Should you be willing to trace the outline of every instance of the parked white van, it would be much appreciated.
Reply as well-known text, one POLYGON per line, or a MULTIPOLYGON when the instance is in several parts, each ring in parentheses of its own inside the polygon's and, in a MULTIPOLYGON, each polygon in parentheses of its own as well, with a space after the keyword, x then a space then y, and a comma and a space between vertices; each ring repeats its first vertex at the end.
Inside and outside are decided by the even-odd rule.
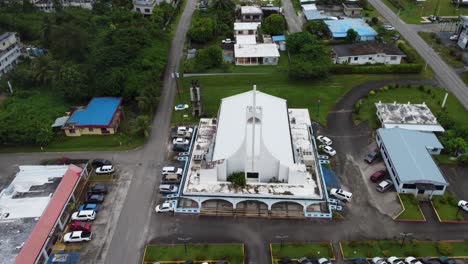
POLYGON ((332 188, 330 191, 330 196, 334 197, 340 200, 349 202, 350 201, 352 197, 352 193, 345 191, 341 189, 332 188))

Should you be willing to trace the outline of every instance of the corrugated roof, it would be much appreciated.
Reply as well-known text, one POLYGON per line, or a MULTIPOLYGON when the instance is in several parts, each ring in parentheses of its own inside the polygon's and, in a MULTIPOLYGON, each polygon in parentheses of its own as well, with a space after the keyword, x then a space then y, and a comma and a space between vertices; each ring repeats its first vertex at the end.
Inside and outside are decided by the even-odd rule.
POLYGON ((305 4, 301 5, 301 6, 304 11, 311 10, 317 10, 316 4, 305 4))
POLYGON ((344 56, 352 56, 367 55, 380 54, 393 55, 406 56, 403 52, 394 45, 380 43, 372 42, 364 42, 362 43, 347 44, 341 45, 337 45, 331 46, 332 49, 339 57, 344 56))
POLYGON ((73 165, 69 165, 69 167, 62 179, 58 187, 54 193, 48 205, 35 226, 28 239, 23 246, 15 261, 16 264, 34 263, 46 241, 50 233, 61 213, 76 184, 79 180, 82 169, 80 167, 73 165))
POLYGON ((403 182, 413 182, 434 183, 444 185, 448 185, 448 184, 435 163, 431 155, 427 150, 431 148, 444 148, 438 140, 436 136, 432 133, 409 130, 398 128, 380 128, 377 131, 386 149, 390 159, 402 183, 403 182))
POLYGON ((108 97, 95 97, 89 103, 86 108, 77 110, 73 112, 67 123, 69 124, 73 124, 76 126, 100 126, 104 127, 110 125, 113 117, 117 111, 119 106, 122 102, 122 98, 108 97))
POLYGON ((335 20, 330 20, 324 21, 328 26, 331 33, 334 38, 339 38, 346 37, 348 29, 354 29, 360 37, 367 36, 376 36, 378 35, 376 31, 366 23, 363 19, 359 18, 345 18, 347 19, 335 20))
POLYGON ((69 116, 65 116, 57 118, 53 124, 52 123, 51 127, 63 127, 61 126, 65 125, 69 118, 69 116))
POLYGON ((234 30, 257 30, 261 23, 259 22, 238 22, 234 23, 234 30))
POLYGON ((308 21, 315 20, 324 20, 329 19, 329 17, 325 15, 322 14, 321 11, 317 10, 305 10, 307 11, 303 11, 303 12, 305 16, 308 21))
MULTIPOLYGON (((283 164, 289 165, 294 163, 292 151, 292 145, 288 117, 286 100, 257 91, 256 94, 256 105, 261 108, 261 137, 262 141, 270 153, 283 164)), ((222 99, 218 119, 219 117, 214 151, 213 160, 218 160, 231 157, 241 146, 248 134, 246 130, 247 124, 247 115, 248 107, 252 107, 253 95, 253 91, 246 92, 222 99)), ((256 133, 257 137, 260 137, 260 133, 256 133)))
POLYGON ((254 35, 237 35, 236 38, 236 44, 242 44, 247 45, 245 44, 255 45, 256 43, 256 36, 254 35))
POLYGON ((265 44, 247 45, 235 44, 234 47, 234 52, 235 58, 240 58, 261 57, 278 57, 279 59, 280 55, 276 44, 265 44))

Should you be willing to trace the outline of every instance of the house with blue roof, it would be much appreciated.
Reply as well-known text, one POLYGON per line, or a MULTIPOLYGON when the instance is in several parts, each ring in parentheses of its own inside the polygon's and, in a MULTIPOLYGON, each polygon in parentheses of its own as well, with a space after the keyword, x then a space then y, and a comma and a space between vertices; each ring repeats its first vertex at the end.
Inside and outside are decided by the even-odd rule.
POLYGON ((328 27, 330 32, 333 39, 338 39, 347 37, 347 32, 350 28, 357 32, 358 36, 358 41, 374 41, 378 33, 361 18, 344 18, 346 19, 334 20, 325 20, 324 22, 328 27))
POLYGON ((110 97, 94 97, 87 106, 73 111, 70 117, 62 128, 67 136, 96 135, 103 135, 116 134, 118 126, 120 122, 122 111, 121 106, 122 102, 122 98, 110 97))
POLYGON ((411 193, 422 199, 432 198, 433 195, 443 195, 448 185, 449 185, 431 155, 438 155, 444 147, 433 133, 410 130, 396 127, 394 128, 381 128, 377 130, 376 141, 387 169, 389 175, 394 184, 395 188, 398 193, 411 193))

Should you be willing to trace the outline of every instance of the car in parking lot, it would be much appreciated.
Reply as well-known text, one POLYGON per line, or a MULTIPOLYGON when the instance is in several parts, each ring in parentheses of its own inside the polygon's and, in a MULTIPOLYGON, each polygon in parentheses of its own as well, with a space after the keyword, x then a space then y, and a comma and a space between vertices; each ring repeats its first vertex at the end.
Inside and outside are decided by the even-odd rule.
POLYGON ((421 264, 423 263, 414 257, 410 256, 406 258, 405 259, 405 263, 408 264, 421 264))
POLYGON ((368 153, 366 157, 364 159, 368 164, 372 164, 380 155, 380 152, 378 150, 374 150, 374 151, 368 153))
POLYGON ((326 258, 319 258, 317 262, 319 263, 317 264, 331 264, 331 262, 326 258))
POLYGON ((352 197, 352 193, 349 192, 341 189, 332 188, 330 191, 330 196, 334 197, 340 200, 348 202, 350 201, 352 197))
POLYGON ((91 222, 83 221, 72 221, 68 228, 68 230, 73 231, 88 231, 88 233, 91 229, 92 224, 91 222))
POLYGON ((155 210, 157 213, 166 212, 170 212, 174 211, 175 208, 174 203, 167 201, 161 204, 156 206, 155 210))
POLYGON ((332 145, 332 140, 325 136, 321 135, 319 135, 318 137, 317 135, 317 139, 321 144, 328 145, 326 146, 332 145))
POLYGON ((108 190, 107 185, 99 183, 95 183, 97 184, 94 184, 90 187, 88 189, 88 194, 107 194, 108 192, 108 190))
POLYGON ((86 242, 91 241, 92 237, 92 233, 87 231, 74 231, 65 234, 63 240, 65 243, 80 242, 86 242))
POLYGON ((91 163, 91 164, 94 168, 101 167, 107 165, 112 165, 112 162, 108 160, 104 159, 94 159, 91 163))
POLYGON ((375 172, 370 176, 370 180, 375 183, 384 179, 385 178, 387 173, 386 170, 380 170, 375 172))
POLYGON ((176 145, 187 145, 189 144, 189 140, 184 138, 178 137, 174 139, 173 140, 173 144, 176 145))
POLYGON ((172 149, 174 150, 172 151, 179 152, 185 152, 189 151, 189 145, 174 144, 172 149))
POLYGON ((95 174, 109 174, 114 172, 114 167, 111 165, 104 165, 104 166, 96 168, 95 172, 97 173, 95 174))
POLYGON ((331 156, 335 156, 336 155, 336 151, 331 147, 326 145, 320 145, 319 147, 327 154, 331 156))
POLYGON ((453 35, 449 37, 449 39, 454 41, 458 40, 459 36, 457 35, 453 35))
POLYGON ((161 184, 159 187, 159 192, 161 193, 165 193, 169 194, 173 193, 177 193, 178 189, 178 187, 177 185, 167 184, 161 184))
POLYGON ((193 128, 184 126, 180 126, 178 127, 177 128, 177 132, 178 134, 193 133, 193 128))
POLYGON ((182 168, 180 168, 173 166, 167 166, 162 168, 162 175, 173 174, 175 174, 182 175, 183 171, 182 168))
POLYGON ((94 220, 96 216, 96 212, 92 210, 81 210, 83 211, 78 211, 73 213, 71 218, 73 219, 71 220, 84 221, 92 221, 94 220))
POLYGON ((383 259, 380 257, 375 257, 373 258, 372 259, 372 264, 387 264, 387 262, 383 259))
POLYGON ((376 186, 377 191, 381 192, 385 192, 386 191, 393 186, 393 182, 391 180, 387 179, 382 181, 376 186))
POLYGON ((395 27, 391 25, 387 24, 382 26, 384 27, 383 28, 388 31, 394 31, 395 29, 395 27))
POLYGON ((189 105, 187 104, 177 104, 174 108, 175 111, 181 111, 189 108, 189 105))
POLYGON ((302 257, 298 259, 297 262, 297 263, 302 264, 312 264, 312 263, 309 259, 305 257, 302 257))
POLYGON ((87 203, 82 205, 81 205, 78 210, 78 211, 87 210, 92 210, 96 212, 100 211, 99 210, 99 205, 91 203, 87 203))
POLYGON ((464 200, 460 200, 458 203, 458 206, 465 211, 468 212, 468 202, 464 200))
POLYGON ((181 179, 181 176, 177 174, 167 174, 162 177, 162 183, 171 184, 176 184, 180 183, 181 179))
POLYGON ((394 256, 392 256, 388 258, 387 261, 390 264, 406 264, 403 261, 394 256))
POLYGON ((95 203, 99 204, 103 202, 104 200, 104 195, 102 194, 90 194, 86 196, 85 203, 95 203))

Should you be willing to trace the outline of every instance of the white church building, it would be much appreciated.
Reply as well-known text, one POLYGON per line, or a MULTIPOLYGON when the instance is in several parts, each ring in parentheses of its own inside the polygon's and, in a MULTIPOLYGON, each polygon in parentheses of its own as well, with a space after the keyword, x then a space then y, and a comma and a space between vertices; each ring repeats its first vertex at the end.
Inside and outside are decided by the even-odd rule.
POLYGON ((185 209, 182 201, 175 212, 203 212, 205 205, 212 201, 222 201, 228 210, 235 211, 239 209, 239 205, 247 201, 260 203, 265 209, 265 214, 270 214, 280 205, 295 205, 302 217, 331 217, 332 203, 327 203, 328 197, 319 160, 317 158, 316 146, 313 138, 310 117, 307 109, 288 109, 287 100, 257 91, 255 86, 253 90, 222 99, 217 118, 202 118, 192 141, 190 158, 187 163, 180 197, 193 207, 185 209), (235 186, 228 179, 230 175, 242 173, 246 179, 246 187, 235 186))

